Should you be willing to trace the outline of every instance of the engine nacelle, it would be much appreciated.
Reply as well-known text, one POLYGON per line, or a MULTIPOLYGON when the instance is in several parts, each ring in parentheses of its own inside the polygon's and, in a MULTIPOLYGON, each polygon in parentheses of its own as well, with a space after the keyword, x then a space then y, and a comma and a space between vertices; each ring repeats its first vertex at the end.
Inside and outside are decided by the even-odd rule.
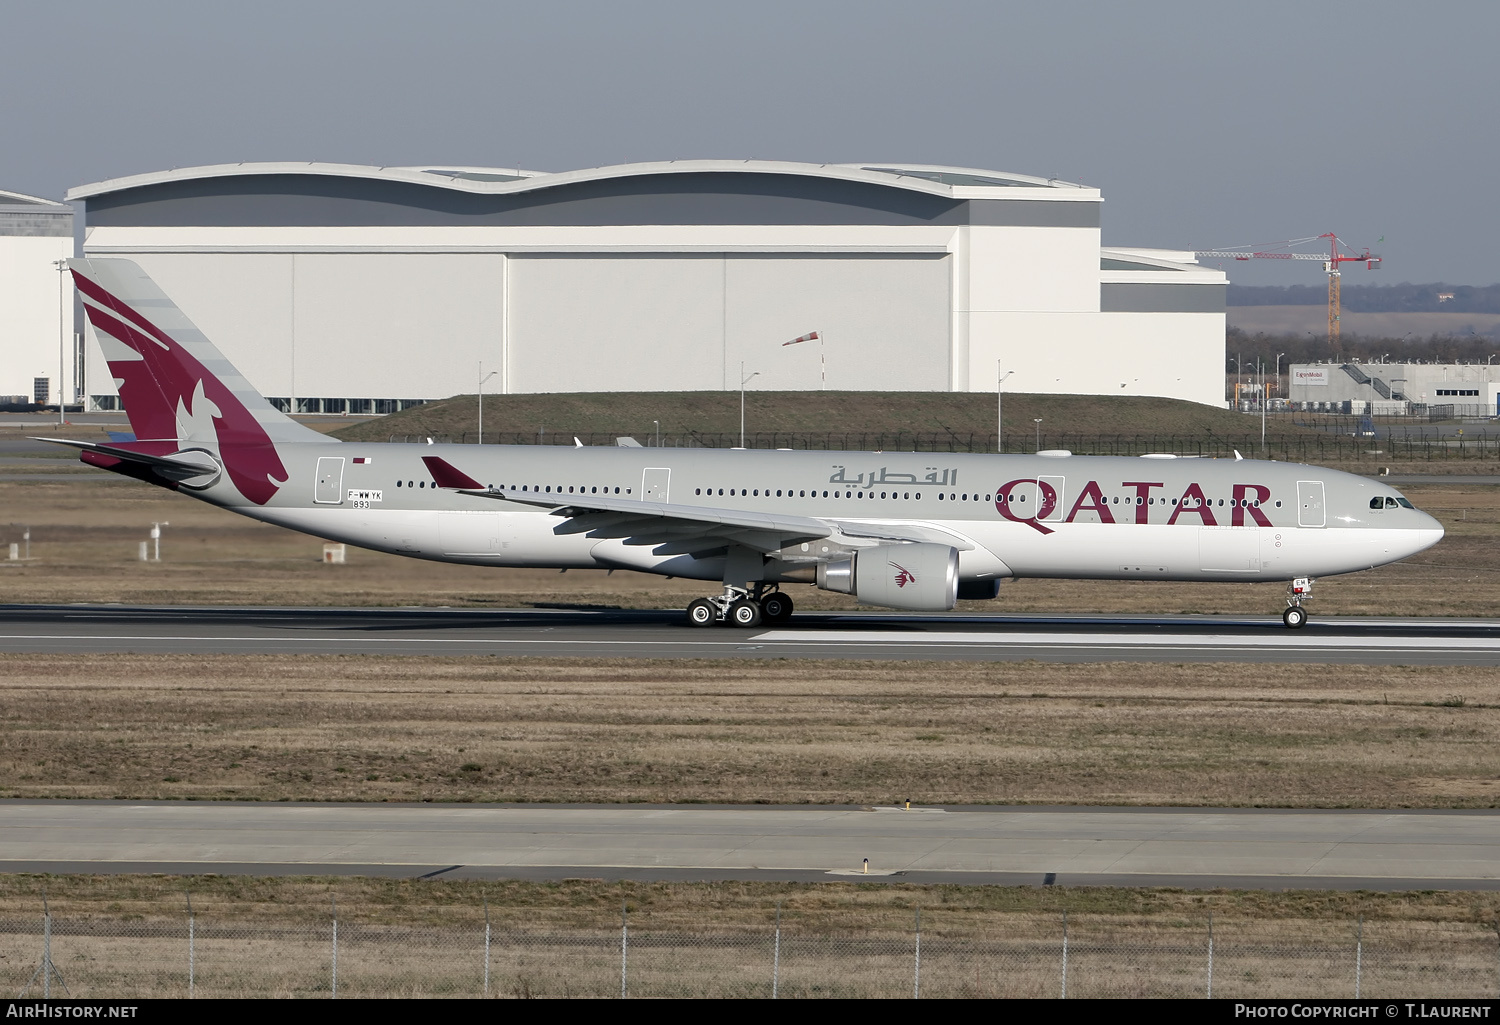
POLYGON ((848 558, 821 564, 817 572, 817 585, 822 589, 855 595, 861 603, 918 611, 945 611, 954 608, 958 587, 958 551, 951 546, 929 543, 896 544, 860 549, 848 558))

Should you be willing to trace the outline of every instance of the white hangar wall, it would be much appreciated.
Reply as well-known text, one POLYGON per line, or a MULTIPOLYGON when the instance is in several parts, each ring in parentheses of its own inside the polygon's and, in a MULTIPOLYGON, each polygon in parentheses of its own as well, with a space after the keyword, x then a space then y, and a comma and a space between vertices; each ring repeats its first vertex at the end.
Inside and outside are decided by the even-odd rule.
MULTIPOLYGON (((1008 391, 1157 395, 1221 403, 1225 275, 1193 264, 1191 253, 1101 249, 1098 190, 995 172, 703 161, 539 174, 329 165, 238 165, 164 172, 74 189, 87 205, 86 255, 135 259, 265 395, 317 411, 440 398, 477 389, 482 367, 490 392, 713 390, 738 388, 741 361, 757 389, 817 389, 824 354, 829 389, 993 391, 1000 367, 1013 372, 1008 391), (823 342, 786 348, 781 343, 814 329, 823 342)), ((88 394, 107 397, 114 389, 101 359, 89 362, 88 394)))
POLYGON ((742 361, 756 388, 779 390, 816 389, 820 386, 819 345, 785 348, 782 343, 816 328, 823 337, 830 387, 841 390, 948 390, 949 270, 943 257, 830 256, 751 254, 703 254, 699 255, 519 256, 510 259, 510 310, 506 390, 518 392, 704 390, 737 389, 742 361))
MULTIPOLYGON (((145 252, 131 256, 264 395, 279 397, 350 398, 435 398, 476 389, 478 364, 487 350, 497 351, 503 317, 503 255, 370 253, 145 252)), ((114 388, 102 358, 88 362, 88 388, 91 395, 112 395, 114 388)))
POLYGON ((47 381, 43 402, 56 402, 60 394, 68 402, 76 401, 75 374, 77 359, 74 345, 64 342, 73 335, 73 302, 65 302, 57 262, 74 256, 73 215, 71 207, 35 197, 0 190, 0 396, 19 396, 29 403, 34 397, 34 383, 39 377, 47 381))

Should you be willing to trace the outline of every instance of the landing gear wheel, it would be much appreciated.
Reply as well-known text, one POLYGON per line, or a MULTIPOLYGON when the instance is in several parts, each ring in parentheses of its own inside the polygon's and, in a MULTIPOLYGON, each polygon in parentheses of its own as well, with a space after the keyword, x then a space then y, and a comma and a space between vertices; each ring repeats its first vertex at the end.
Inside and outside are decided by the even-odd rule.
POLYGON ((762 618, 761 607, 753 600, 747 598, 738 600, 730 605, 727 618, 735 627, 750 628, 760 625, 762 618))
POLYGON ((1283 613, 1283 622, 1288 629, 1299 629, 1305 625, 1308 617, 1306 612, 1301 606, 1288 606, 1283 613))
POLYGON ((706 627, 714 625, 718 618, 718 611, 713 602, 707 599, 698 599, 689 604, 687 608, 687 616, 689 624, 696 627, 706 627))
POLYGON ((767 622, 776 623, 784 622, 791 617, 794 606, 792 599, 788 596, 780 592, 771 592, 763 597, 760 602, 761 611, 764 618, 767 622))

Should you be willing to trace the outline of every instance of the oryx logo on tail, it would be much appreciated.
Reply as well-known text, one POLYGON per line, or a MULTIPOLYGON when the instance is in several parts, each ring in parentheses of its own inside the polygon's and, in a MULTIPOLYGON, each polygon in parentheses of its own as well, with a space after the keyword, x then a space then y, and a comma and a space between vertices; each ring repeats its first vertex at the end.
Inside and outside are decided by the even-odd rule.
POLYGON ((73 277, 84 299, 89 320, 96 331, 121 345, 104 344, 106 358, 129 420, 139 440, 132 446, 153 455, 165 455, 178 450, 184 441, 215 446, 232 483, 245 498, 258 505, 265 505, 287 481, 287 472, 265 428, 232 391, 195 356, 125 300, 118 297, 74 267, 73 277))

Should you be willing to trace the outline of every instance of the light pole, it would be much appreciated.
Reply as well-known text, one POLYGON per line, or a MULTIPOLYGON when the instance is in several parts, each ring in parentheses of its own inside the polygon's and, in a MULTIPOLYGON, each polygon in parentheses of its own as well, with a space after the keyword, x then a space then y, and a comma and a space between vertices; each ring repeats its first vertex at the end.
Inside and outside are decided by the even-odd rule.
POLYGON ((759 375, 759 372, 754 372, 746 376, 744 372, 745 363, 741 360, 740 365, 741 378, 740 389, 740 449, 745 449, 745 387, 749 380, 759 375))
POLYGON ((1003 397, 1002 388, 1003 384, 1015 371, 1000 373, 1002 361, 997 360, 997 454, 1001 454, 1003 450, 1003 397))
POLYGON ((1268 387, 1263 374, 1263 358, 1257 360, 1261 379, 1260 409, 1261 413, 1261 449, 1264 454, 1266 447, 1266 424, 1268 387))
POLYGON ((1042 418, 1034 418, 1034 423, 1036 426, 1036 451, 1040 453, 1040 425, 1042 422, 1042 418))
POLYGON ((499 373, 499 371, 493 371, 486 375, 482 372, 482 360, 479 364, 479 369, 480 377, 478 391, 478 427, 479 439, 477 443, 483 445, 483 388, 488 379, 499 373))
POLYGON ((60 273, 59 373, 57 385, 58 405, 58 426, 64 425, 65 394, 63 386, 68 332, 67 306, 69 297, 67 260, 61 259, 54 262, 60 273))
POLYGON ((655 447, 660 447, 660 429, 659 420, 653 420, 654 429, 655 447))

